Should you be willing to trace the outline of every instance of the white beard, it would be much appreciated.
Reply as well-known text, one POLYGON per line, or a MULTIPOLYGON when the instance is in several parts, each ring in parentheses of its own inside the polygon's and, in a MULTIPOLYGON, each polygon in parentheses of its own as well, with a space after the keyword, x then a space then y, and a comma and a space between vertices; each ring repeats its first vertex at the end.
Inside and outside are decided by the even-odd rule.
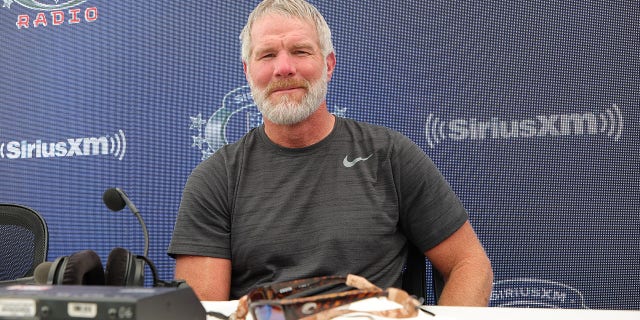
POLYGON ((328 87, 327 78, 327 69, 325 68, 322 77, 313 83, 304 80, 305 86, 308 90, 299 104, 292 100, 286 95, 281 97, 278 102, 272 103, 267 96, 271 89, 268 87, 264 89, 257 88, 251 81, 249 83, 254 101, 262 114, 265 118, 274 123, 280 125, 291 125, 301 122, 306 119, 317 110, 326 97, 328 87))

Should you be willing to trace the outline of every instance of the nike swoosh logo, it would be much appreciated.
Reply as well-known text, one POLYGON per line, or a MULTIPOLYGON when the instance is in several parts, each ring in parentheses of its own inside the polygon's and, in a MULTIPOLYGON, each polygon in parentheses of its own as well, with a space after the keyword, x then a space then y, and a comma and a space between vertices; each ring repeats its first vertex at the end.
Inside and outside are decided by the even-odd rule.
POLYGON ((361 157, 358 157, 354 159, 351 161, 348 160, 348 154, 343 160, 343 165, 347 168, 353 167, 355 164, 361 161, 365 161, 369 159, 373 154, 371 154, 365 158, 361 157))

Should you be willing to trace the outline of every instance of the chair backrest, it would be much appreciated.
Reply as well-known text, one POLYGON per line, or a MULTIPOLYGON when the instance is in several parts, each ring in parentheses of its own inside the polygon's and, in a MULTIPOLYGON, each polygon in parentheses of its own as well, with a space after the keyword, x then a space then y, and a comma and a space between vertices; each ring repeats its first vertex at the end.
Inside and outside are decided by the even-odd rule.
POLYGON ((39 213, 32 209, 24 206, 13 204, 0 204, 0 281, 17 279, 32 276, 36 267, 41 263, 46 261, 48 250, 48 231, 46 223, 39 213))
MULTIPOLYGON (((409 244, 408 255, 404 271, 403 269, 402 288, 408 293, 422 300, 423 304, 427 304, 429 301, 427 294, 427 288, 429 287, 429 283, 427 275, 427 261, 424 253, 419 251, 415 246, 409 244)), ((432 266, 431 271, 430 284, 434 295, 433 298, 433 303, 437 304, 444 285, 443 279, 439 272, 434 268, 432 266)))

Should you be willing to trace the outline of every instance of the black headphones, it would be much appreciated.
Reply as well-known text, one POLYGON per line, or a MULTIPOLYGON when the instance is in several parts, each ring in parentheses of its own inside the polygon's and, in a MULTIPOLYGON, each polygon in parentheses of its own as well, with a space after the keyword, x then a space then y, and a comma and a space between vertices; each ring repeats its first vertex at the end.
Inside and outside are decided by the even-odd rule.
POLYGON ((156 276, 155 268, 146 257, 148 250, 148 233, 141 217, 137 209, 122 190, 117 188, 109 188, 103 195, 103 201, 107 207, 113 211, 119 211, 127 205, 139 220, 143 228, 145 239, 145 256, 134 255, 127 250, 119 247, 112 250, 109 254, 105 269, 97 253, 92 250, 83 250, 70 255, 57 258, 50 266, 47 273, 44 268, 40 277, 44 278, 46 272, 46 284, 55 285, 97 285, 120 286, 144 286, 144 271, 145 261, 149 264, 154 274, 154 285, 156 276))
POLYGON ((127 250, 122 248, 114 248, 109 254, 105 269, 97 253, 92 250, 85 250, 74 253, 69 256, 58 257, 52 264, 49 270, 46 284, 57 285, 96 285, 119 286, 144 286, 144 268, 146 259, 140 256, 131 253, 127 250))
POLYGON ((117 188, 109 188, 103 195, 103 201, 107 207, 113 211, 118 211, 128 206, 138 219, 142 227, 145 239, 145 246, 144 255, 136 255, 123 248, 114 248, 109 254, 105 269, 104 269, 97 253, 92 250, 82 250, 71 255, 57 258, 53 263, 49 262, 43 263, 37 267, 34 273, 37 282, 43 282, 46 277, 46 284, 53 285, 96 285, 119 286, 144 286, 145 265, 149 266, 153 279, 153 287, 181 287, 188 286, 184 280, 174 280, 170 282, 159 280, 157 269, 151 260, 147 258, 149 243, 149 238, 147 228, 137 209, 122 190, 117 188))

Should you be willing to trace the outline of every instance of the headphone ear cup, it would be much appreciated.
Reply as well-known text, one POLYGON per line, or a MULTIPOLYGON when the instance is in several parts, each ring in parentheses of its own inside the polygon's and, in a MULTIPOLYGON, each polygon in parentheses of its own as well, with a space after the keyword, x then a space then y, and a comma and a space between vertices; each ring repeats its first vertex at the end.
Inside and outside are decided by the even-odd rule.
POLYGON ((123 248, 114 248, 110 253, 108 258, 105 275, 106 279, 106 284, 110 286, 143 286, 144 282, 144 265, 143 261, 127 250, 123 248))
POLYGON ((56 285, 60 284, 63 277, 64 271, 64 267, 68 259, 68 256, 63 256, 57 258, 52 264, 49 271, 47 278, 46 284, 52 285, 56 285))
POLYGON ((49 274, 47 283, 57 285, 57 284, 70 285, 104 285, 104 273, 101 261, 97 253, 91 250, 85 250, 75 253, 67 257, 61 257, 55 260, 49 274))

